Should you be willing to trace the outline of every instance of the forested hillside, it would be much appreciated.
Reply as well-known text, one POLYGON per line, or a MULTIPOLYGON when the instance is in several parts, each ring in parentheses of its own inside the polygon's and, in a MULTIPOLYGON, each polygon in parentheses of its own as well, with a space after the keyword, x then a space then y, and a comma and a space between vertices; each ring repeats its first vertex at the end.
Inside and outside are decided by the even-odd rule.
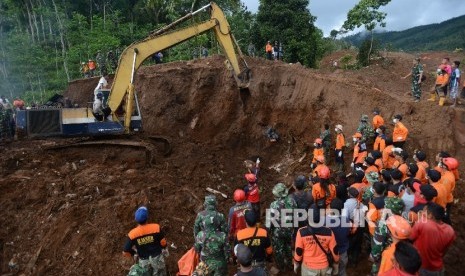
MULTIPOLYGON (((390 44, 395 49, 407 51, 447 50, 451 51, 457 48, 465 48, 465 15, 448 20, 438 24, 433 24, 416 27, 402 31, 380 32, 375 33, 374 38, 383 44, 390 44)), ((360 33, 346 38, 345 39, 357 46, 365 39, 366 33, 360 33)))
MULTIPOLYGON (((182 16, 209 3, 208 0, 45 0, 1 0, 0 5, 0 93, 10 98, 20 95, 28 101, 43 102, 53 93, 63 91, 69 81, 82 77, 79 64, 95 58, 99 50, 104 57, 110 51, 118 55, 127 45, 148 36, 150 32, 170 23, 182 16)), ((247 47, 251 41, 255 44, 258 53, 263 54, 264 46, 267 40, 283 42, 285 49, 285 61, 298 62, 311 67, 315 67, 318 59, 322 57, 327 41, 323 39, 322 32, 313 25, 315 18, 308 10, 308 0, 290 0, 283 3, 267 0, 260 0, 258 16, 249 12, 239 0, 217 0, 216 2, 226 14, 234 34, 243 51, 247 53, 247 47)), ((210 53, 220 53, 213 33, 206 33, 163 52, 163 61, 183 60, 192 58, 194 52, 199 52, 201 46, 207 47, 210 53)), ((206 19, 209 13, 203 12, 182 24, 191 25, 206 19)))

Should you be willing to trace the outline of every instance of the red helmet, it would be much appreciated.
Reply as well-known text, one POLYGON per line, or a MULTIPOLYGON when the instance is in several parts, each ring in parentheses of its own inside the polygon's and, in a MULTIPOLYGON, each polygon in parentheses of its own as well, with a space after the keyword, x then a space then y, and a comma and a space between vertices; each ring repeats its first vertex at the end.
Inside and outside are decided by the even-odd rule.
POLYGON ((447 165, 448 170, 454 170, 458 168, 459 164, 457 160, 457 159, 450 157, 446 158, 444 158, 443 157, 442 162, 446 167, 447 165))
POLYGON ((246 197, 244 190, 240 189, 236 189, 234 192, 233 198, 235 202, 239 203, 244 201, 246 197))
POLYGON ((249 173, 245 174, 245 179, 250 183, 255 183, 257 180, 256 176, 254 176, 256 175, 252 173, 249 173))
POLYGON ((316 138, 314 142, 314 143, 321 144, 323 143, 323 140, 320 138, 316 138))
POLYGON ((330 175, 330 170, 327 166, 323 166, 319 171, 318 173, 318 177, 321 179, 329 179, 330 175))

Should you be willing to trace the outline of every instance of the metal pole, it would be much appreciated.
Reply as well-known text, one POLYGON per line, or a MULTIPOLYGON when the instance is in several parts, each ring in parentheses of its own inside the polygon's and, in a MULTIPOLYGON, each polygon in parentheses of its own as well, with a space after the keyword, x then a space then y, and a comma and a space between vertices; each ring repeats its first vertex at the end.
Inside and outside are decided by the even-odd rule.
POLYGON ((150 34, 153 36, 156 36, 161 34, 165 32, 175 26, 189 19, 195 15, 196 14, 212 6, 209 4, 201 8, 200 9, 188 14, 183 17, 182 17, 170 24, 150 34))
POLYGON ((130 83, 133 84, 134 79, 135 69, 136 57, 138 53, 138 49, 136 48, 135 47, 134 52, 133 62, 132 69, 131 78, 130 83))

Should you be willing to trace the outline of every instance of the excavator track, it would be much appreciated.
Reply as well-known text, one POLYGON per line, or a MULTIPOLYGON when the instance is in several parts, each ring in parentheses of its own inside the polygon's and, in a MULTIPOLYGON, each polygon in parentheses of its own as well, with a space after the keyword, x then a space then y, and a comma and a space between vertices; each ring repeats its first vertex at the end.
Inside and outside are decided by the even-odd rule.
POLYGON ((42 147, 42 149, 47 150, 58 150, 70 148, 91 147, 101 146, 120 147, 132 148, 146 151, 145 152, 145 162, 146 167, 151 167, 153 163, 153 158, 154 154, 157 150, 156 143, 163 143, 163 156, 168 156, 171 154, 172 150, 171 144, 168 138, 163 137, 159 136, 149 136, 147 140, 139 140, 137 141, 125 139, 116 139, 94 140, 79 140, 61 144, 47 145, 42 147))

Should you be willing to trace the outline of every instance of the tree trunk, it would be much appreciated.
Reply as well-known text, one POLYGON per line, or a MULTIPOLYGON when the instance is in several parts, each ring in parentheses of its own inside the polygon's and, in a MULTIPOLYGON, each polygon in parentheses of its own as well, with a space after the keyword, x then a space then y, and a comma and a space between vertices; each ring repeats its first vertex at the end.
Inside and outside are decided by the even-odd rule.
POLYGON ((34 28, 32 23, 31 14, 29 7, 26 2, 26 8, 28 16, 29 27, 31 34, 31 39, 32 43, 35 43, 35 39, 34 28))
POLYGON ((368 65, 370 65, 370 60, 372 48, 373 47, 374 35, 373 30, 371 30, 371 37, 370 48, 368 54, 368 65))
POLYGON ((36 31, 35 30, 37 37, 37 41, 40 42, 40 33, 37 20, 37 16, 34 10, 34 6, 32 0, 30 0, 31 8, 32 17, 33 21, 36 31))
POLYGON ((64 36, 64 28, 59 15, 58 10, 56 5, 55 0, 52 0, 52 4, 53 4, 57 20, 57 21, 59 25, 59 31, 60 39, 62 50, 63 67, 65 71, 67 78, 68 83, 70 80, 69 70, 68 69, 66 57, 66 48, 64 36))

